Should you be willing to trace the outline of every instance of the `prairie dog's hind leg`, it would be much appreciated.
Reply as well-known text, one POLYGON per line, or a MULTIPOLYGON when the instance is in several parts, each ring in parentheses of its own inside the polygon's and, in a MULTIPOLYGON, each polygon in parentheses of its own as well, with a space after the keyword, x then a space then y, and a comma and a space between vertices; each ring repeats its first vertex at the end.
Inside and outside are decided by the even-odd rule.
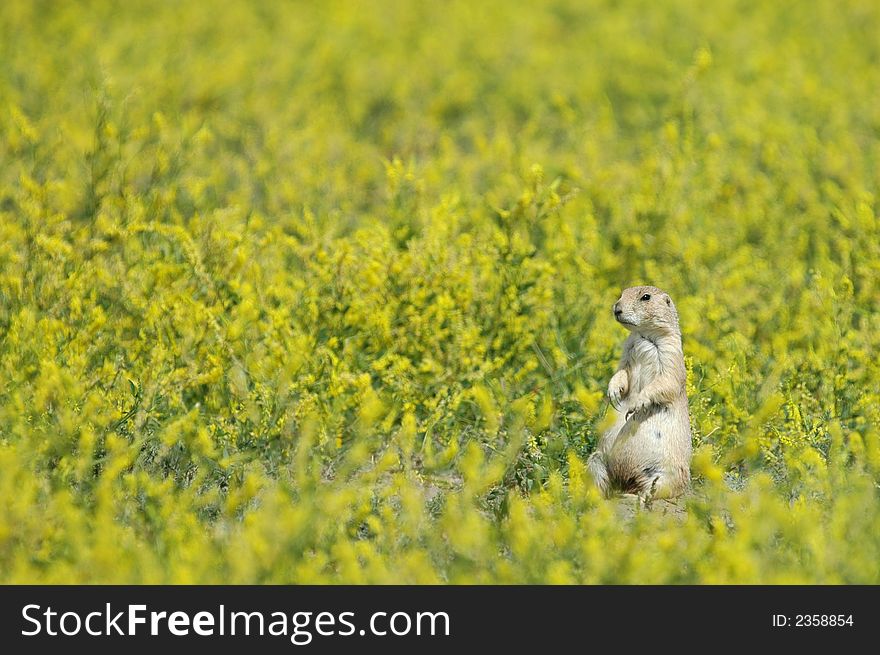
POLYGON ((652 471, 640 482, 638 494, 649 505, 654 500, 665 499, 676 496, 680 491, 680 481, 674 476, 663 470, 652 471))
POLYGON ((598 450, 590 455, 587 461, 587 467, 603 496, 608 497, 610 489, 609 474, 604 459, 598 450))

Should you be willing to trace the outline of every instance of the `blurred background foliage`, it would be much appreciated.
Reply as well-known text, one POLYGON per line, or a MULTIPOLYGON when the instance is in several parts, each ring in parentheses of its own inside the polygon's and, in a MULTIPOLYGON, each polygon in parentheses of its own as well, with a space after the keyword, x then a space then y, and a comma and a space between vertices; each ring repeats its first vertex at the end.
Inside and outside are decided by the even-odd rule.
POLYGON ((880 230, 877 193, 880 180, 880 6, 872 0, 808 2, 551 0, 514 6, 507 2, 228 2, 214 8, 193 1, 61 2, 10 0, 0 4, 0 574, 0 582, 231 583, 291 582, 398 583, 880 583, 880 230), (608 309, 623 286, 653 283, 671 292, 681 312, 695 448, 694 491, 676 504, 633 513, 597 497, 582 465, 609 417, 603 394, 625 336, 608 309))

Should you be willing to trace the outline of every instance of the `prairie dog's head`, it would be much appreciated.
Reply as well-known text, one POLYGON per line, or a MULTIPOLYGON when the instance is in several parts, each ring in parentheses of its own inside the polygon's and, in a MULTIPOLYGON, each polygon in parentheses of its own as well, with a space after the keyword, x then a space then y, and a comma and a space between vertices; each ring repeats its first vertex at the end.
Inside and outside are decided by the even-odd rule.
POLYGON ((679 322, 677 310, 669 295, 658 288, 651 286, 638 286, 625 289, 621 292, 621 296, 612 307, 616 320, 629 330, 647 334, 679 333, 679 322))

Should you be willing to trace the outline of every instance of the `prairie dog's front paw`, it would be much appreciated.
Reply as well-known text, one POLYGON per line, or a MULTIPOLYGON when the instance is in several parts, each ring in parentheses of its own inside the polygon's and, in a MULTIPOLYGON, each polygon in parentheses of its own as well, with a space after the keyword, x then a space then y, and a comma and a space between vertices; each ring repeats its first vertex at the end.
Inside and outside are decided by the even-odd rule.
POLYGON ((613 407, 618 408, 620 405, 622 398, 626 396, 628 390, 627 379, 627 375, 625 371, 619 371, 610 379, 608 390, 608 397, 613 407))
POLYGON ((628 420, 634 416, 640 416, 649 410, 653 404, 648 398, 641 394, 636 397, 625 415, 625 419, 628 420))

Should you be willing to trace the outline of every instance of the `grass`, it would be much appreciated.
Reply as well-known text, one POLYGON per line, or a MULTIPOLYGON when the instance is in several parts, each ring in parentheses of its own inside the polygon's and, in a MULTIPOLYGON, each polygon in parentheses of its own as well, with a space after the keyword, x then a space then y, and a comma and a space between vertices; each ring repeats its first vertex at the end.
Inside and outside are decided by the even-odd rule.
POLYGON ((158 583, 880 583, 880 313, 880 137, 879 10, 874 2, 755 3, 727 0, 704 9, 689 2, 543 2, 514 9, 504 2, 228 3, 212 13, 196 2, 93 2, 76 3, 3 2, 0 8, 0 427, 0 582, 158 583), (623 286, 654 283, 671 293, 681 314, 694 442, 694 488, 673 518, 655 509, 622 521, 615 503, 600 500, 583 467, 610 415, 603 395, 625 336, 608 309, 623 286))

